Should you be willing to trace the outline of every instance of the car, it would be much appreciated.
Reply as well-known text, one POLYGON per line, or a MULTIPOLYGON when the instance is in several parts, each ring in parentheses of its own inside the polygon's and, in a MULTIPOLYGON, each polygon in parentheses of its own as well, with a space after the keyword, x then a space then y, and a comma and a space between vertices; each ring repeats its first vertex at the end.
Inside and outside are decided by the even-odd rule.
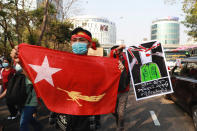
POLYGON ((178 67, 176 64, 170 72, 172 85, 174 92, 175 93, 169 94, 167 96, 167 98, 169 98, 179 105, 192 116, 194 124, 195 129, 197 130, 197 57, 189 57, 181 60, 181 63, 178 67))

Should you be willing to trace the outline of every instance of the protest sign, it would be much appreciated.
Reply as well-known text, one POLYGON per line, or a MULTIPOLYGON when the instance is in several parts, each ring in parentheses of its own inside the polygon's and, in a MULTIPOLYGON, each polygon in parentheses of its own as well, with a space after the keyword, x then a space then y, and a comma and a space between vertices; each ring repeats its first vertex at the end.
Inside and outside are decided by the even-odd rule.
POLYGON ((173 92, 170 79, 169 74, 167 70, 165 60, 165 56, 163 52, 163 49, 160 43, 156 41, 151 41, 153 42, 149 42, 141 44, 137 46, 132 46, 128 47, 126 52, 129 65, 130 75, 131 73, 131 78, 133 86, 135 92, 136 100, 139 100, 161 95, 171 93, 173 92))

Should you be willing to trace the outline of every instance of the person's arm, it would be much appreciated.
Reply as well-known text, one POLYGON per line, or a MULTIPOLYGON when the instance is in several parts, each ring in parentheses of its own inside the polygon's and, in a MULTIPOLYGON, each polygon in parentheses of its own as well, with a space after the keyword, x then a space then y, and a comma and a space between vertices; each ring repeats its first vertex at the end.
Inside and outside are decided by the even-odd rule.
POLYGON ((124 66, 120 60, 119 59, 119 63, 118 67, 121 71, 121 73, 124 69, 124 66))
POLYGON ((7 90, 6 88, 0 96, 0 99, 4 98, 6 94, 7 90))
MULTIPOLYGON (((22 66, 18 57, 18 46, 15 46, 12 50, 10 54, 11 58, 15 61, 13 62, 20 64, 21 66, 22 68, 22 66)), ((28 77, 27 73, 23 70, 22 74, 23 73, 26 77, 28 77)))
POLYGON ((131 72, 133 69, 133 68, 137 61, 138 60, 134 57, 132 60, 131 64, 130 62, 131 72))
POLYGON ((15 63, 19 63, 20 65, 20 61, 18 57, 18 46, 15 46, 12 50, 10 54, 11 58, 13 59, 15 63))
POLYGON ((177 63, 175 63, 175 65, 170 71, 170 75, 173 75, 175 70, 176 70, 178 66, 177 67, 177 63))
POLYGON ((124 49, 126 46, 123 44, 120 45, 120 46, 115 49, 119 50, 124 49))
POLYGON ((116 55, 122 52, 120 51, 126 47, 124 44, 122 44, 120 45, 116 48, 112 50, 111 49, 110 56, 110 57, 114 57, 114 55, 116 55))

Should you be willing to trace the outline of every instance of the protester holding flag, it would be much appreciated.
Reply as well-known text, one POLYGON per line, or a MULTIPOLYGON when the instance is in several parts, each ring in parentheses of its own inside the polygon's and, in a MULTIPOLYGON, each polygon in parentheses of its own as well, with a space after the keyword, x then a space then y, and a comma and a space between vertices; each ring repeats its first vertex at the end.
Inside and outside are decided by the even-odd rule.
POLYGON ((124 66, 125 67, 123 71, 122 72, 119 83, 118 94, 116 106, 115 113, 112 114, 115 116, 116 120, 117 127, 117 131, 124 131, 124 116, 126 109, 127 102, 129 89, 130 89, 130 75, 129 71, 128 64, 125 53, 124 54, 123 50, 125 47, 125 45, 119 45, 115 46, 114 46, 111 48, 110 57, 112 57, 120 60, 124 66))
MULTIPOLYGON (((33 125, 32 126, 34 130, 35 131, 41 131, 42 127, 42 126, 33 116, 37 111, 38 102, 36 94, 31 81, 28 78, 28 77, 25 77, 24 83, 20 83, 20 84, 24 84, 26 89, 26 91, 25 89, 27 95, 26 99, 24 103, 24 106, 22 106, 21 112, 20 125, 20 131, 28 131, 29 129, 29 125, 33 125)), ((25 74, 27 76, 26 73, 18 63, 17 65, 16 63, 15 68, 17 72, 17 73, 21 73, 24 77, 25 74)), ((21 88, 24 85, 20 85, 21 88)))
POLYGON ((34 116, 37 112, 38 101, 37 98, 34 88, 31 86, 33 86, 30 80, 26 77, 25 81, 26 87, 26 91, 28 94, 28 96, 25 103, 24 107, 22 109, 20 121, 20 131, 28 131, 28 128, 29 124, 33 126, 34 131, 41 131, 42 129, 42 125, 38 122, 34 116))
POLYGON ((72 33, 71 42, 72 50, 74 54, 70 53, 47 49, 42 47, 24 44, 20 44, 19 46, 12 50, 11 55, 15 62, 21 63, 21 64, 27 72, 29 77, 35 86, 35 90, 38 96, 40 96, 48 108, 52 111, 61 114, 61 118, 65 118, 64 122, 67 131, 88 131, 97 130, 99 123, 99 114, 107 114, 113 112, 115 108, 116 97, 117 95, 118 81, 120 78, 120 74, 124 67, 118 60, 109 58, 91 56, 87 56, 88 48, 91 47, 92 40, 92 36, 90 32, 81 28, 75 28, 72 33), (106 100, 108 101, 106 104, 106 100))
MULTIPOLYGON (((67 122, 68 127, 66 127, 68 131, 94 131, 98 129, 100 124, 100 116, 98 115, 85 115, 81 116, 77 115, 66 115, 58 114, 62 117, 60 118, 65 118, 65 122, 66 120, 67 122)), ((79 27, 79 28, 74 29, 72 32, 71 41, 72 51, 74 54, 83 55, 87 55, 88 51, 88 48, 91 47, 92 37, 91 33, 89 31, 85 30, 84 29, 79 27)))

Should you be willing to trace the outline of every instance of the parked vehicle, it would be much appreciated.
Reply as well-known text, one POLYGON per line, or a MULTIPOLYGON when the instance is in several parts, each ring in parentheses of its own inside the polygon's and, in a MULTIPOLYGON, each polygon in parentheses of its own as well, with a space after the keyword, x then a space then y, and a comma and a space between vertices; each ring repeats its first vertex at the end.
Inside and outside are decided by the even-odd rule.
POLYGON ((167 50, 169 51, 165 51, 166 63, 169 68, 172 69, 173 66, 175 65, 176 59, 183 59, 188 57, 187 54, 189 54, 189 51, 181 50, 167 50))
POLYGON ((176 59, 182 59, 192 56, 197 56, 197 46, 182 46, 176 49, 166 50, 165 50, 164 54, 165 52, 166 62, 169 69, 173 69, 171 68, 175 65, 176 59))
POLYGON ((191 57, 183 59, 182 58, 181 64, 180 66, 176 66, 172 69, 170 73, 171 75, 171 79, 174 92, 174 93, 167 95, 167 97, 168 97, 174 101, 184 109, 192 116, 195 128, 197 131, 197 57, 191 57))

